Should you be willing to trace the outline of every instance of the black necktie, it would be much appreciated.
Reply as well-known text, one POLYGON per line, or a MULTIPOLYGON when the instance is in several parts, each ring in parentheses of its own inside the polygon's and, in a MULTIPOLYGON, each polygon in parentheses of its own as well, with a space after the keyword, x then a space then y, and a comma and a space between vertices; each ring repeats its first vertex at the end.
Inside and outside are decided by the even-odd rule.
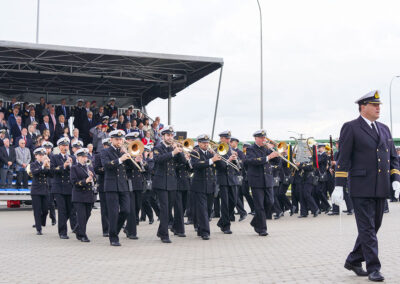
POLYGON ((374 123, 371 123, 371 126, 372 128, 379 137, 379 133, 374 123))

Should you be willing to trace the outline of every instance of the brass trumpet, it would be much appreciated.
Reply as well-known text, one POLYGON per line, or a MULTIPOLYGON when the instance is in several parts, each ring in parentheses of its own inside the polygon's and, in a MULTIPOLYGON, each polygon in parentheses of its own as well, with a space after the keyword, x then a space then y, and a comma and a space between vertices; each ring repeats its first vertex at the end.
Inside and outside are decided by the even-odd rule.
POLYGON ((143 163, 138 164, 135 160, 136 157, 142 155, 142 154, 144 151, 144 145, 141 141, 137 140, 134 140, 136 141, 129 142, 129 144, 126 140, 124 144, 125 146, 127 151, 126 151, 130 156, 130 158, 134 165, 138 168, 140 172, 144 172, 145 170, 142 164, 143 163))
POLYGON ((240 172, 240 168, 238 166, 222 156, 228 153, 229 149, 229 145, 228 144, 223 142, 221 143, 217 143, 214 141, 210 140, 209 143, 209 149, 213 151, 215 154, 215 152, 219 155, 220 155, 222 161, 226 162, 225 163, 233 168, 239 172, 240 172))
POLYGON ((293 163, 284 157, 282 154, 284 151, 284 150, 288 148, 288 147, 287 143, 283 141, 278 143, 273 140, 266 137, 266 138, 270 143, 274 144, 277 149, 278 150, 271 148, 271 150, 278 153, 279 157, 283 159, 283 160, 287 162, 297 170, 298 170, 298 167, 293 163))
POLYGON ((200 154, 196 151, 192 150, 194 149, 194 145, 195 143, 193 139, 187 138, 181 142, 177 140, 174 139, 174 143, 175 143, 180 147, 181 147, 184 152, 195 158, 200 159, 200 154))

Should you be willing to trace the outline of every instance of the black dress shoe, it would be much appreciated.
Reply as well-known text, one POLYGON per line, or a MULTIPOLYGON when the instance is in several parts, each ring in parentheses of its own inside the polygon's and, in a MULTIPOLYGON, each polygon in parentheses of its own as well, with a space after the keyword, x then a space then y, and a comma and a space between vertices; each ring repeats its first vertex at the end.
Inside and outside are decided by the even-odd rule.
POLYGON ((81 242, 90 242, 90 241, 86 236, 81 238, 81 242))
POLYGON ((52 222, 52 226, 55 226, 56 225, 56 221, 54 219, 52 222))
POLYGON ((276 220, 283 216, 284 216, 283 212, 279 212, 281 213, 275 215, 274 218, 276 220))
POLYGON ((371 281, 376 282, 380 282, 384 281, 384 278, 382 274, 378 271, 375 271, 373 272, 368 275, 368 279, 371 281))
POLYGON ((389 209, 385 209, 384 212, 385 213, 389 213, 389 209))
POLYGON ((232 234, 232 231, 228 229, 228 230, 223 231, 224 234, 232 234))
POLYGON ((178 233, 174 232, 174 235, 177 235, 179 237, 185 237, 187 236, 183 233, 178 233))
POLYGON ((318 210, 314 213, 313 212, 313 217, 317 217, 321 212, 322 211, 318 210))
POLYGON ((330 212, 326 215, 331 216, 339 215, 339 212, 330 212))
POLYGON ((352 210, 348 212, 347 215, 353 215, 354 211, 352 210))
POLYGON ((43 235, 41 231, 37 231, 36 235, 43 235))
POLYGON ((163 238, 165 239, 161 239, 162 243, 172 243, 172 241, 168 238, 163 238))
POLYGON ((193 223, 193 221, 191 220, 186 220, 188 221, 183 224, 188 225, 192 225, 193 223))
POLYGON ((204 235, 200 237, 204 240, 209 240, 210 239, 209 235, 204 235))
POLYGON ((240 216, 239 222, 240 222, 246 219, 247 215, 248 214, 244 214, 240 216))
POLYGON ((291 217, 294 213, 294 212, 291 208, 290 210, 290 215, 291 217))
POLYGON ((231 217, 230 216, 230 221, 233 222, 235 222, 235 216, 231 217))
POLYGON ((332 208, 330 205, 329 207, 322 211, 326 213, 325 214, 329 213, 332 208))
POLYGON ((363 269, 362 266, 355 266, 347 262, 346 262, 344 266, 347 269, 354 272, 357 276, 368 276, 368 272, 363 269))
POLYGON ((261 232, 260 231, 259 236, 266 236, 269 234, 266 232, 261 232))
POLYGON ((138 240, 139 238, 138 237, 133 235, 130 235, 126 237, 133 240, 138 240))
POLYGON ((37 227, 34 225, 36 224, 32 225, 32 229, 33 228, 37 227))
POLYGON ((66 235, 60 235, 60 239, 68 239, 70 238, 66 235))
POLYGON ((150 225, 154 223, 154 219, 150 219, 152 220, 149 220, 149 223, 150 225))
POLYGON ((77 241, 78 240, 82 240, 82 237, 81 237, 76 234, 77 241))
POLYGON ((254 216, 255 214, 254 210, 253 212, 252 210, 249 214, 254 216))
POLYGON ((121 246, 121 244, 117 241, 113 241, 115 242, 111 242, 110 245, 113 246, 121 246))
POLYGON ((109 237, 109 234, 107 233, 103 233, 103 237, 109 237))
POLYGON ((309 216, 305 215, 299 215, 298 218, 307 218, 309 216))
POLYGON ((350 211, 346 210, 342 210, 343 213, 348 213, 350 211))

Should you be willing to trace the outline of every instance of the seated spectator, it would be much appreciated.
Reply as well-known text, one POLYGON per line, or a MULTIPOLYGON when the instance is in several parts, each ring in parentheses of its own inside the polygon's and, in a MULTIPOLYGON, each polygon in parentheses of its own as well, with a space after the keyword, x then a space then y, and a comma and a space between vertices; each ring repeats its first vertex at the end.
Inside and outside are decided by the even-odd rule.
POLYGON ((81 141, 83 144, 83 140, 79 137, 79 134, 80 132, 78 128, 74 128, 73 131, 73 137, 71 137, 71 145, 75 144, 77 141, 81 141))
POLYGON ((35 121, 39 121, 38 120, 36 116, 36 113, 34 108, 31 108, 29 114, 29 115, 25 120, 25 124, 23 125, 28 126, 31 124, 35 121))
POLYGON ((143 130, 145 131, 149 131, 151 129, 150 122, 148 118, 145 118, 143 121, 143 130))
POLYGON ((31 154, 30 150, 26 147, 26 144, 24 139, 20 139, 19 142, 19 147, 15 147, 16 159, 16 164, 17 178, 16 187, 17 189, 21 188, 21 183, 23 187, 24 188, 28 188, 28 175, 26 171, 26 167, 28 166, 31 161, 31 154))
POLYGON ((70 135, 70 128, 67 126, 66 125, 63 129, 63 133, 61 137, 59 138, 64 137, 66 137, 70 139, 71 141, 72 137, 70 135))
POLYGON ((117 129, 124 129, 125 127, 125 119, 124 115, 120 114, 122 115, 119 115, 118 120, 117 129))
POLYGON ((50 137, 53 137, 54 133, 54 126, 52 126, 52 122, 49 120, 49 116, 48 115, 44 115, 43 118, 43 122, 40 126, 39 124, 39 129, 43 136, 43 132, 45 129, 49 130, 50 133, 50 137))
POLYGON ((28 135, 28 130, 26 128, 22 128, 21 132, 21 136, 17 137, 15 140, 15 144, 18 145, 19 145, 19 140, 24 140, 25 144, 24 147, 29 148, 27 149, 32 149, 33 145, 33 141, 28 135))
POLYGON ((42 135, 43 140, 48 142, 52 142, 51 136, 50 134, 50 130, 48 129, 44 129, 42 135))
POLYGON ((145 137, 143 138, 142 139, 143 144, 145 145, 150 144, 154 144, 153 139, 152 141, 150 137, 150 133, 149 131, 145 131, 145 137))
POLYGON ((11 146, 10 145, 10 141, 7 137, 3 140, 4 146, 0 147, 0 172, 1 180, 0 187, 3 188, 11 188, 12 184, 14 165, 15 165, 16 157, 15 149, 11 146))
POLYGON ((143 128, 143 124, 141 121, 138 126, 139 135, 140 139, 144 138, 145 136, 144 130, 143 128))

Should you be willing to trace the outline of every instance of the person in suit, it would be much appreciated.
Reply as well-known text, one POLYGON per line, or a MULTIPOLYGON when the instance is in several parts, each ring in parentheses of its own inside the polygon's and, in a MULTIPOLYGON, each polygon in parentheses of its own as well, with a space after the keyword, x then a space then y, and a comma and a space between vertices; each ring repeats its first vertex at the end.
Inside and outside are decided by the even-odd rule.
POLYGON ((250 189, 248 183, 247 174, 247 170, 246 155, 247 149, 252 145, 248 143, 243 143, 243 152, 242 150, 243 155, 244 155, 242 159, 243 161, 242 176, 243 174, 243 182, 240 191, 242 192, 239 194, 239 198, 246 198, 246 200, 249 206, 251 211, 250 214, 253 215, 255 214, 255 211, 253 198, 250 193, 250 189))
MULTIPOLYGON (((99 197, 100 201, 101 217, 101 221, 102 227, 103 237, 109 237, 109 229, 108 212, 105 193, 104 188, 104 166, 102 165, 101 158, 101 153, 99 152, 95 154, 94 159, 93 166, 94 164, 94 170, 97 175, 98 187, 99 197)), ((103 138, 102 142, 104 149, 108 148, 111 144, 110 143, 110 138, 103 138)))
POLYGON ((254 144, 247 148, 246 157, 246 161, 248 168, 247 175, 249 186, 251 187, 252 191, 255 209, 255 214, 250 224, 259 235, 260 236, 268 236, 267 230, 265 204, 268 206, 272 206, 274 202, 273 181, 272 169, 269 161, 279 156, 277 152, 271 151, 272 145, 268 144, 265 144, 266 132, 265 130, 258 130, 253 135, 255 142, 254 144))
POLYGON ((121 246, 118 235, 129 214, 130 206, 129 188, 128 186, 126 169, 127 161, 130 157, 130 154, 121 152, 121 148, 123 145, 123 139, 126 133, 122 130, 115 130, 110 132, 111 146, 101 151, 101 162, 104 168, 105 177, 104 178, 104 190, 106 194, 106 200, 108 212, 109 226, 109 238, 111 246, 121 246))
POLYGON ((70 140, 67 138, 60 138, 56 143, 61 153, 51 156, 51 168, 54 176, 51 188, 51 191, 54 195, 57 204, 58 212, 58 232, 61 239, 69 239, 67 232, 68 230, 67 225, 67 221, 70 220, 70 226, 72 231, 75 231, 77 224, 75 210, 73 209, 72 198, 72 184, 70 178, 70 170, 72 165, 76 163, 76 158, 72 155, 68 155, 70 140))
POLYGON ((38 117, 39 121, 39 123, 42 123, 43 121, 43 113, 46 108, 46 102, 44 97, 40 97, 40 100, 39 104, 37 104, 35 109, 37 117, 38 117))
POLYGON ((32 176, 31 197, 35 223, 35 227, 38 235, 42 235, 42 226, 46 226, 46 221, 48 210, 47 205, 48 207, 47 195, 48 197, 48 178, 51 174, 50 166, 50 162, 46 154, 45 149, 40 147, 35 150, 34 153, 36 161, 30 163, 30 169, 32 176))
MULTIPOLYGON (((98 109, 98 111, 95 115, 94 118, 96 122, 100 122, 104 124, 103 120, 103 117, 107 116, 106 115, 106 113, 104 111, 104 106, 100 106, 98 109)), ((105 124, 107 124, 106 122, 105 124)))
POLYGON ((7 117, 6 118, 8 122, 8 126, 11 130, 13 127, 16 123, 16 119, 19 115, 19 106, 16 102, 11 110, 10 108, 11 111, 10 115, 7 117))
POLYGON ((42 134, 43 134, 43 131, 47 129, 50 133, 50 140, 54 140, 52 138, 54 135, 54 125, 53 127, 51 120, 50 122, 49 117, 48 115, 44 115, 43 118, 43 123, 39 125, 39 129, 42 134))
POLYGON ((28 132, 27 128, 22 128, 21 131, 21 136, 20 136, 15 139, 16 143, 14 144, 18 145, 20 139, 24 140, 25 142, 25 147, 28 147, 26 148, 31 149, 33 146, 33 140, 28 136, 28 132))
POLYGON ((56 107, 56 116, 59 117, 61 115, 63 115, 65 119, 67 119, 68 120, 70 116, 70 112, 69 108, 66 104, 66 99, 62 99, 60 105, 56 107))
POLYGON ((38 120, 36 116, 36 113, 34 108, 31 108, 29 112, 29 116, 26 118, 24 122, 25 122, 24 126, 27 127, 35 121, 39 121, 38 120))
POLYGON ((54 133, 54 137, 53 141, 55 141, 55 144, 57 140, 63 137, 64 137, 64 128, 67 127, 67 123, 65 121, 65 116, 62 114, 61 113, 58 117, 58 120, 56 124, 54 133))
MULTIPOLYGON (((224 234, 233 234, 230 228, 231 224, 231 217, 234 213, 234 209, 237 203, 237 192, 239 184, 238 176, 238 172, 230 165, 226 162, 221 160, 216 162, 217 178, 217 183, 220 189, 219 193, 221 201, 221 216, 217 224, 218 226, 224 234)), ((234 164, 239 165, 238 158, 238 154, 232 151, 228 145, 229 149, 223 158, 234 164)), ((221 143, 225 143, 229 145, 231 135, 231 131, 224 131, 219 134, 221 143)))
POLYGON ((105 107, 105 111, 107 115, 111 117, 114 112, 114 111, 118 111, 118 109, 116 105, 115 104, 116 99, 115 98, 111 98, 108 100, 108 104, 105 107))
POLYGON ((28 188, 28 174, 26 171, 26 167, 30 164, 31 160, 31 154, 29 148, 26 147, 26 143, 24 139, 21 139, 17 142, 19 143, 19 147, 15 148, 16 158, 16 162, 17 180, 16 187, 20 189, 23 184, 23 188, 28 188))
POLYGON ((390 196, 391 185, 396 192, 400 194, 400 179, 399 162, 392 137, 389 128, 384 124, 377 121, 380 116, 380 95, 378 91, 372 91, 357 100, 360 115, 357 119, 344 123, 340 132, 340 152, 335 175, 335 188, 332 194, 332 203, 339 205, 343 199, 343 189, 349 182, 350 195, 353 202, 358 234, 355 245, 345 261, 345 268, 354 272, 359 276, 368 276, 370 281, 384 281, 384 276, 380 273, 381 265, 378 255, 378 244, 377 233, 382 223, 386 198, 390 196), (361 267, 364 260, 366 264, 366 271, 361 267))
POLYGON ((14 145, 18 145, 17 142, 17 137, 20 137, 21 135, 21 131, 23 127, 22 122, 22 118, 19 116, 16 117, 16 122, 11 128, 11 137, 13 138, 14 144, 14 145))
MULTIPOLYGON (((292 204, 286 195, 287 191, 289 187, 293 182, 294 176, 293 178, 292 172, 293 174, 293 168, 289 163, 282 161, 282 165, 280 173, 280 177, 281 183, 280 182, 279 192, 277 197, 283 212, 290 210, 290 216, 292 216, 294 212, 293 213, 293 208, 292 204)), ((288 155, 288 150, 287 148, 283 150, 282 154, 285 158, 290 159, 288 155)))
POLYGON ((312 196, 312 194, 315 189, 314 180, 316 175, 315 168, 313 162, 305 162, 301 163, 296 164, 301 172, 300 177, 301 175, 302 181, 300 189, 299 187, 300 193, 300 214, 297 218, 305 218, 308 216, 308 212, 310 209, 314 217, 318 217, 320 211, 317 204, 315 200, 312 196))
POLYGON ((197 158, 197 154, 191 156, 191 164, 193 168, 193 177, 191 189, 191 193, 195 201, 194 212, 195 217, 193 218, 196 226, 197 226, 197 235, 201 237, 204 240, 209 240, 210 236, 209 217, 209 210, 212 206, 216 183, 215 176, 215 162, 221 160, 221 157, 217 154, 213 154, 209 149, 209 135, 203 134, 197 137, 198 146, 194 149, 193 153, 199 153, 197 158))
POLYGON ((315 189, 315 195, 314 197, 318 206, 320 211, 327 213, 330 211, 331 207, 327 199, 328 187, 328 167, 329 157, 325 150, 325 144, 319 142, 318 147, 318 166, 316 170, 316 174, 319 178, 318 184, 315 189))
MULTIPOLYGON (((182 152, 183 150, 174 143, 174 130, 172 126, 169 126, 163 129, 162 136, 163 142, 154 147, 154 159, 155 165, 154 170, 153 187, 158 197, 160 205, 160 223, 157 234, 163 243, 171 243, 168 232, 169 216, 169 208, 171 208, 175 202, 175 199, 177 187, 177 181, 176 168, 178 164, 184 164, 187 162, 182 152)), ((184 233, 177 236, 185 237, 184 233)))
POLYGON ((11 146, 10 145, 10 141, 7 137, 3 140, 4 146, 0 147, 0 161, 1 167, 0 171, 1 179, 1 187, 4 188, 7 186, 9 189, 12 185, 13 171, 15 165, 16 157, 15 149, 11 146))
POLYGON ((90 242, 86 233, 86 229, 96 195, 96 176, 93 167, 87 164, 89 151, 85 148, 80 148, 75 154, 77 158, 77 163, 71 167, 70 174, 71 182, 73 186, 72 191, 72 201, 76 210, 77 218, 76 238, 82 242, 90 242))
POLYGON ((87 114, 86 118, 82 122, 82 126, 80 127, 81 131, 80 131, 84 144, 86 145, 93 142, 92 141, 93 139, 89 130, 96 126, 96 124, 93 118, 93 114, 90 110, 87 114))

